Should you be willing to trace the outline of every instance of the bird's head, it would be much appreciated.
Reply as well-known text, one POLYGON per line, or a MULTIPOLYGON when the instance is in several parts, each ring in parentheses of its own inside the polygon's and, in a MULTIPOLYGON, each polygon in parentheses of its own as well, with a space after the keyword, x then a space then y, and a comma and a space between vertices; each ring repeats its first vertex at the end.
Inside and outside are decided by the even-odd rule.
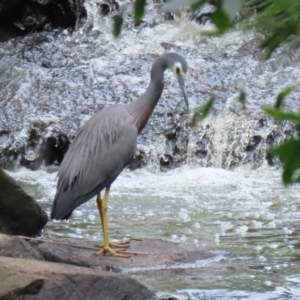
POLYGON ((189 110, 189 106, 185 85, 185 77, 188 70, 188 66, 186 60, 180 55, 176 53, 166 53, 164 54, 166 57, 168 62, 168 66, 172 71, 177 79, 181 89, 183 93, 184 99, 187 107, 189 110))

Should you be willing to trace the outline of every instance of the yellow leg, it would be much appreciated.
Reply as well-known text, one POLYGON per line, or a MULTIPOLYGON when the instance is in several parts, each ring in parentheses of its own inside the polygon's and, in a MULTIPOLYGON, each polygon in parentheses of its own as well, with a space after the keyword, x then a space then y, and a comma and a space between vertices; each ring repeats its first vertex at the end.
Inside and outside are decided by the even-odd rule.
POLYGON ((101 222, 102 229, 103 227, 103 212, 101 208, 102 204, 101 193, 98 193, 97 196, 97 200, 96 198, 99 213, 101 222))
POLYGON ((125 246, 126 242, 115 243, 111 243, 109 240, 108 234, 107 219, 107 210, 108 206, 109 192, 110 188, 106 188, 105 191, 104 197, 102 200, 100 193, 97 196, 97 204, 100 216, 103 232, 103 237, 104 241, 103 245, 100 246, 102 249, 94 254, 95 255, 97 256, 108 252, 112 254, 113 255, 121 257, 128 257, 130 256, 123 254, 118 253, 120 252, 124 252, 127 247, 125 246), (113 250, 112 250, 110 246, 114 246, 118 247, 117 249, 113 250))
MULTIPOLYGON (((103 217, 102 201, 104 201, 104 199, 101 199, 101 193, 100 193, 98 194, 97 195, 97 204, 100 216, 100 217, 102 228, 104 228, 103 217)), ((129 245, 128 245, 130 241, 129 240, 125 241, 117 242, 111 242, 109 239, 109 246, 114 247, 123 248, 125 249, 129 247, 129 245)), ((97 245, 96 246, 96 247, 101 248, 105 247, 104 246, 104 242, 103 244, 97 245)), ((107 207, 106 210, 107 212, 107 207)))

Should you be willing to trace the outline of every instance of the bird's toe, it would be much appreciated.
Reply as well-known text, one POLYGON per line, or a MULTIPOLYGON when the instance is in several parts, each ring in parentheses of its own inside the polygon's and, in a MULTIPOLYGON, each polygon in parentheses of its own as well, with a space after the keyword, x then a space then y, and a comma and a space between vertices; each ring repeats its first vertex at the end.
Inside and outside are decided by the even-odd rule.
POLYGON ((123 248, 121 248, 112 250, 110 247, 104 247, 106 248, 102 247, 104 248, 99 251, 95 253, 94 252, 94 256, 99 256, 106 253, 110 253, 111 255, 119 257, 128 258, 130 257, 130 255, 124 254, 119 252, 124 252, 127 250, 123 248))

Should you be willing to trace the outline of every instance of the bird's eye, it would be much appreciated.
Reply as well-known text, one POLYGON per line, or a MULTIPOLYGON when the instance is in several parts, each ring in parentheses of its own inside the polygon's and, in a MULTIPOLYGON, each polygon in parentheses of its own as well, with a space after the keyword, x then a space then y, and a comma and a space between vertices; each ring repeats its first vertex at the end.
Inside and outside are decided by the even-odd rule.
POLYGON ((176 69, 176 73, 179 74, 180 74, 180 68, 178 66, 176 69))

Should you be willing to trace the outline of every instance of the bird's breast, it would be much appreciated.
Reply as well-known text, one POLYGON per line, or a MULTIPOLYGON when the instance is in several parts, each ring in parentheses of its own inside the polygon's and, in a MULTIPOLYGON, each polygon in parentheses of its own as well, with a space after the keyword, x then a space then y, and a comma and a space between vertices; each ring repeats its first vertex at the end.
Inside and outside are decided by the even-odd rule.
POLYGON ((130 122, 132 122, 136 127, 138 131, 138 134, 140 134, 143 129, 146 125, 153 111, 149 106, 145 105, 146 106, 142 106, 135 110, 130 114, 130 122))

